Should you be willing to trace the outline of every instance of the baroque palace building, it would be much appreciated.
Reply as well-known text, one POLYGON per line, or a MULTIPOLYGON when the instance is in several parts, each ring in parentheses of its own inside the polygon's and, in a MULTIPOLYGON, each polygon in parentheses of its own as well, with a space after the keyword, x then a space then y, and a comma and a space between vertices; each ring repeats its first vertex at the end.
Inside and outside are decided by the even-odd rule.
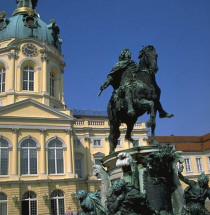
MULTIPOLYGON (((0 215, 45 215, 49 214, 56 215, 63 215, 69 206, 76 211, 80 205, 75 198, 76 191, 83 189, 90 191, 100 190, 100 179, 92 175, 92 164, 100 164, 100 159, 107 155, 109 149, 107 140, 109 132, 108 119, 106 113, 99 111, 79 111, 66 108, 63 89, 63 79, 65 63, 62 58, 61 47, 62 41, 59 35, 59 28, 54 19, 49 21, 49 25, 42 21, 35 9, 37 1, 27 0, 18 0, 17 8, 13 13, 12 17, 8 17, 5 11, 0 13, 0 215)), ((139 122, 134 126, 133 137, 137 145, 147 145, 147 130, 143 122, 139 122)), ((117 150, 121 150, 132 146, 124 140, 126 127, 121 125, 121 136, 117 150)))
MULTIPOLYGON (((71 110, 66 107, 64 99, 63 82, 64 69, 65 65, 62 58, 61 47, 62 41, 59 35, 59 28, 54 19, 49 21, 49 25, 42 21, 35 9, 37 1, 27 0, 19 0, 11 18, 4 12, 0 12, 0 215, 64 215, 69 205, 75 212, 79 207, 79 203, 75 197, 77 191, 83 189, 88 192, 100 190, 100 179, 92 175, 92 164, 100 164, 101 159, 109 153, 108 141, 109 129, 107 113, 102 111, 71 110)), ((156 137, 160 143, 174 143, 177 150, 183 151, 185 169, 183 174, 195 180, 202 171, 210 175, 210 134, 194 137, 156 137)), ((134 127, 133 136, 136 146, 147 146, 147 129, 144 122, 137 122, 134 127)), ((123 124, 121 128, 121 136, 116 151, 130 148, 132 145, 124 139, 126 128, 123 124)))

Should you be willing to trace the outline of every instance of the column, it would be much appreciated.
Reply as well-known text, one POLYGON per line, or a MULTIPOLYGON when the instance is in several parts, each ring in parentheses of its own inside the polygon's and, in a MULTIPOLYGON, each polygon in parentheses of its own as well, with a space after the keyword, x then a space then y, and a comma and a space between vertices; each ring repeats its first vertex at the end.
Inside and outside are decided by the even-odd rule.
POLYGON ((44 94, 47 93, 47 64, 49 60, 49 59, 46 53, 45 53, 43 54, 42 54, 41 58, 42 62, 42 66, 43 78, 43 92, 44 94))
POLYGON ((12 162, 11 160, 12 164, 12 177, 18 177, 18 162, 19 164, 18 159, 18 133, 19 129, 15 128, 12 129, 13 135, 13 151, 12 162))
POLYGON ((74 153, 74 149, 73 138, 72 131, 71 129, 67 129, 65 130, 66 134, 66 138, 67 150, 67 172, 68 176, 74 175, 75 174, 74 153))
POLYGON ((40 163, 40 173, 41 177, 44 176, 46 176, 46 157, 45 142, 45 137, 46 129, 42 129, 38 130, 40 131, 41 140, 40 143, 41 147, 40 154, 41 152, 40 163))
POLYGON ((85 156, 87 160, 85 161, 86 163, 87 172, 88 178, 91 174, 91 168, 90 170, 91 166, 90 168, 91 160, 91 156, 90 158, 91 154, 90 146, 91 138, 90 140, 89 136, 86 136, 85 140, 87 144, 86 152, 86 156, 85 156))
POLYGON ((61 77, 60 80, 60 98, 59 99, 63 102, 61 103, 65 104, 64 99, 64 93, 63 80, 63 75, 64 71, 62 69, 60 76, 61 77))
POLYGON ((14 51, 16 50, 12 50, 8 55, 8 57, 11 61, 11 67, 9 77, 10 78, 6 80, 10 80, 8 84, 8 87, 9 91, 13 91, 14 93, 15 85, 15 62, 18 58, 18 54, 14 51))

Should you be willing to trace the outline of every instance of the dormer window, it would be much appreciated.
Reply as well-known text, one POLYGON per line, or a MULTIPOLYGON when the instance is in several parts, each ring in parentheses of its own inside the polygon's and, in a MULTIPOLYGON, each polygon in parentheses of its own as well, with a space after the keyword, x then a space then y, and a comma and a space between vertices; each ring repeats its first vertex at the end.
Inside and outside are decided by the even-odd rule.
POLYGON ((29 66, 27 66, 23 68, 23 90, 32 91, 34 91, 34 71, 33 67, 29 66))

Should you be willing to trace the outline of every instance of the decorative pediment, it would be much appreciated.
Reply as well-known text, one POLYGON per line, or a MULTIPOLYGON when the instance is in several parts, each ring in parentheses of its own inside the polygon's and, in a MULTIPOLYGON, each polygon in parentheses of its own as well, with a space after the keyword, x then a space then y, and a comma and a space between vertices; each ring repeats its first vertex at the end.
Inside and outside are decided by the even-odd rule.
POLYGON ((18 119, 16 118, 29 119, 46 119, 51 120, 49 119, 66 120, 74 120, 74 118, 55 109, 49 107, 36 101, 29 99, 27 99, 10 105, 4 106, 0 108, 0 118, 11 118, 18 119))

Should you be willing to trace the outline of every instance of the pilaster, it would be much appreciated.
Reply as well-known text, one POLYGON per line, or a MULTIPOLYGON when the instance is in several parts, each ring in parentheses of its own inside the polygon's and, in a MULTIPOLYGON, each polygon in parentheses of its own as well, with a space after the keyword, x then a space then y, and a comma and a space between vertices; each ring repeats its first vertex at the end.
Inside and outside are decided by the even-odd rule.
POLYGON ((42 65, 42 71, 43 75, 42 88, 43 100, 43 104, 49 105, 49 99, 46 98, 45 95, 49 95, 48 88, 48 80, 47 71, 47 67, 49 60, 49 58, 46 53, 44 53, 41 55, 42 65))
POLYGON ((12 66, 10 70, 8 71, 10 71, 9 78, 10 76, 9 80, 10 80, 8 84, 9 85, 8 89, 10 90, 8 91, 14 92, 15 88, 15 61, 19 58, 17 52, 16 54, 15 50, 11 50, 9 54, 8 55, 9 60, 13 61, 12 62, 12 66))
POLYGON ((18 177, 18 134, 19 130, 18 128, 14 128, 12 129, 13 135, 13 149, 12 164, 12 177, 13 179, 17 179, 18 177))
POLYGON ((46 158, 45 143, 45 139, 46 129, 40 129, 41 139, 40 143, 41 145, 41 150, 40 155, 41 153, 40 164, 40 176, 41 178, 45 178, 47 177, 46 172, 46 158))
POLYGON ((66 136, 67 150, 67 172, 68 176, 72 176, 73 175, 74 177, 75 173, 75 169, 74 154, 74 148, 73 139, 72 130, 70 129, 66 129, 65 132, 66 132, 66 136))

